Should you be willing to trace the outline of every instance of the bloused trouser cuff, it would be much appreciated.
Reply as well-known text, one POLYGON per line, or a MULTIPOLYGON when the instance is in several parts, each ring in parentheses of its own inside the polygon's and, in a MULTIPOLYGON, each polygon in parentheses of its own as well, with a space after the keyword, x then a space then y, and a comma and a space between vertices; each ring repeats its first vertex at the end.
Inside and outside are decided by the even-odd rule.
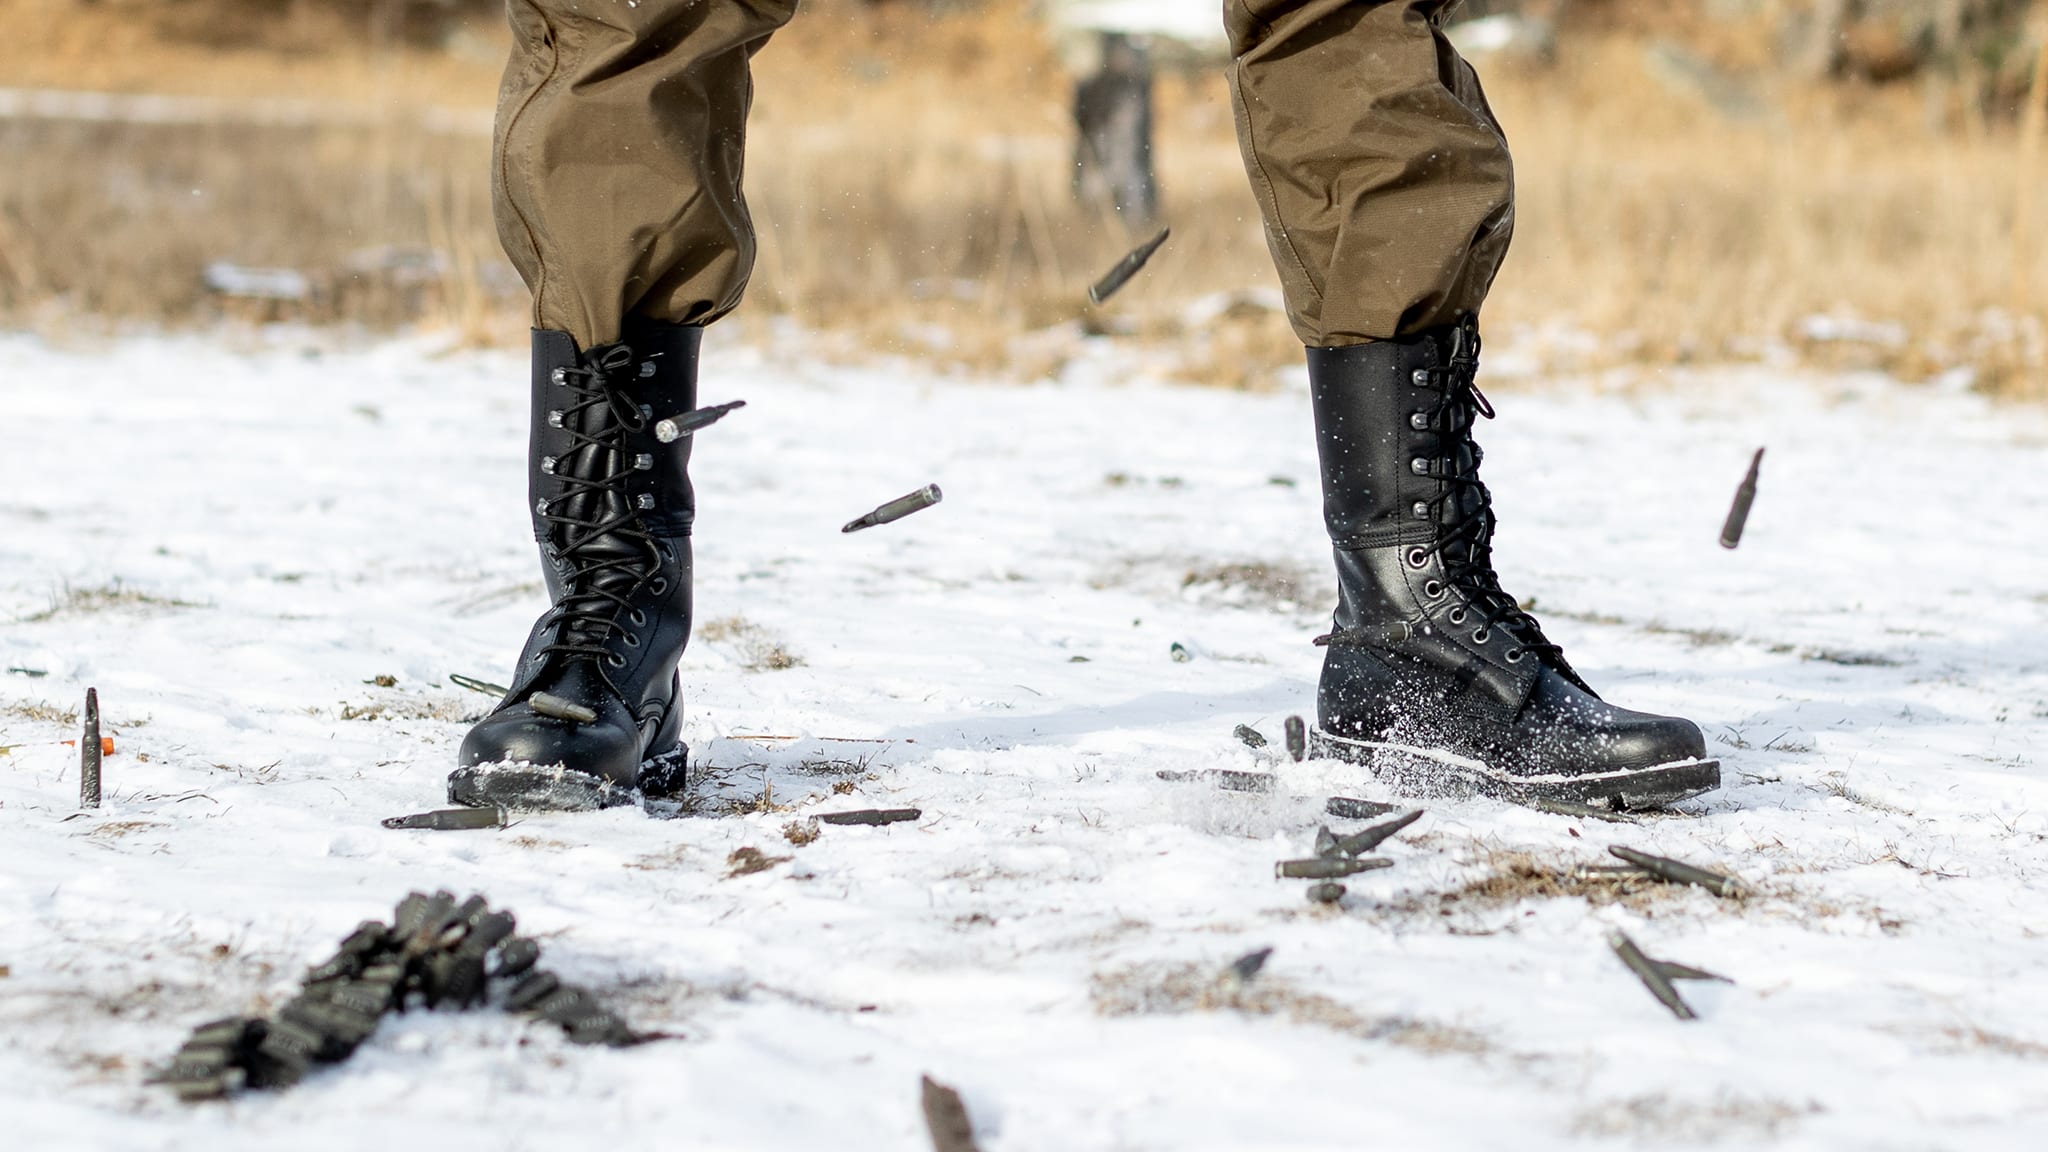
POLYGON ((1513 220, 1512 167, 1507 146, 1472 70, 1443 37, 1438 23, 1456 0, 1225 0, 1225 20, 1234 59, 1231 76, 1239 139, 1294 327, 1304 344, 1320 348, 1407 337, 1477 312, 1509 245, 1513 220))
POLYGON ((494 212, 502 244, 533 294, 535 327, 567 331, 585 348, 616 340, 629 313, 672 323, 708 324, 738 305, 756 252, 753 229, 741 192, 745 121, 751 98, 750 59, 795 12, 794 0, 508 0, 515 45, 500 89, 494 153, 494 212))

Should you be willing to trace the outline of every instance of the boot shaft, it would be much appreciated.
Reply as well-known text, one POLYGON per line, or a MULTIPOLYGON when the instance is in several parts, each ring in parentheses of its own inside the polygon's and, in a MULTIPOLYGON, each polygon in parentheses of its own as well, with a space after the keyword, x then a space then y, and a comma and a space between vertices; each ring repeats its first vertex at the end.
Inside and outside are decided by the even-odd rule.
POLYGON ((667 538, 688 537, 694 524, 695 498, 687 473, 693 437, 685 436, 664 444, 650 431, 657 418, 696 408, 697 366, 703 328, 646 321, 630 319, 622 342, 583 352, 568 333, 543 329, 532 331, 531 403, 528 501, 537 540, 548 546, 552 530, 540 511, 543 502, 567 501, 552 510, 592 523, 632 513, 651 534, 667 538), (609 354, 623 362, 610 376, 614 388, 635 418, 627 427, 612 404, 594 403, 584 389, 572 386, 568 374, 585 371, 609 354), (585 481, 624 470, 627 476, 615 498, 574 497, 566 477, 579 476, 585 481), (609 442, 613 447, 596 448, 591 440, 609 442))

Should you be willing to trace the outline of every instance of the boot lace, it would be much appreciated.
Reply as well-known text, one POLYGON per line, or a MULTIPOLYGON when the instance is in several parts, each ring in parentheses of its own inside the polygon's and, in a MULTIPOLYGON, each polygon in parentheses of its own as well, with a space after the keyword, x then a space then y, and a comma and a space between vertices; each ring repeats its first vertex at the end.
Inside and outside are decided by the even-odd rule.
POLYGON ((560 559, 567 567, 564 594, 553 610, 561 625, 554 640, 541 654, 599 659, 616 668, 626 662, 604 642, 626 630, 619 622, 620 613, 633 611, 631 597, 652 583, 659 594, 661 551, 625 491, 633 469, 625 450, 625 435, 645 428, 649 416, 623 392, 623 383, 640 363, 627 345, 616 344, 588 351, 578 365, 556 369, 552 382, 567 389, 573 400, 560 409, 560 425, 571 441, 571 448, 552 463, 552 475, 562 485, 559 494, 541 500, 536 510, 560 559))
POLYGON ((1441 401, 1428 414, 1431 425, 1443 435, 1445 450, 1437 463, 1444 489, 1427 503, 1431 519, 1446 527, 1432 542, 1409 548, 1409 560, 1418 566, 1432 556, 1442 558, 1445 583, 1465 593, 1467 608, 1453 617, 1458 624, 1473 623, 1475 638, 1483 641, 1491 628, 1502 628, 1519 643, 1506 654, 1511 661, 1531 653, 1554 665, 1562 664, 1562 649, 1544 636, 1539 625, 1500 584, 1491 562, 1491 542, 1496 524, 1489 491, 1477 475, 1483 453, 1471 435, 1478 417, 1493 419, 1496 411, 1475 383, 1480 343, 1476 325, 1468 317, 1452 334, 1452 352, 1445 366, 1416 370, 1416 382, 1440 390, 1441 401))

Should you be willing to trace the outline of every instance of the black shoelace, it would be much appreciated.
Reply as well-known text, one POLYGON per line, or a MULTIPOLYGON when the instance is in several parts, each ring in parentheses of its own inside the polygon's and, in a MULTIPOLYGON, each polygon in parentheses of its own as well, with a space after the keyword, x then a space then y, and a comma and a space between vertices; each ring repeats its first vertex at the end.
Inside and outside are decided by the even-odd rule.
POLYGON ((1516 599, 1502 589, 1491 562, 1491 541, 1496 525, 1489 492, 1477 475, 1482 454, 1471 433, 1478 418, 1494 419, 1494 409, 1475 383, 1480 343, 1476 327, 1468 318, 1454 333, 1452 353, 1446 366, 1426 371, 1444 383, 1441 401, 1430 414, 1431 424, 1445 437, 1443 491, 1429 502, 1432 518, 1451 523, 1431 544, 1418 546, 1423 558, 1441 556, 1446 583, 1466 593, 1469 608, 1452 616, 1452 623, 1473 622, 1475 638, 1483 641, 1490 629, 1500 627, 1521 643, 1508 653, 1511 660, 1529 652, 1553 660, 1561 656, 1562 648, 1546 640, 1536 620, 1520 608, 1516 599))
POLYGON ((620 613, 637 614, 630 598, 649 584, 657 595, 667 591, 659 574, 660 550, 626 493, 626 482, 633 471, 623 443, 627 433, 644 429, 648 416, 624 394, 621 383, 639 364, 628 346, 616 344, 586 353, 581 364, 556 370, 553 383, 567 389, 574 401, 561 409, 561 426, 573 443, 569 451, 554 461, 552 474, 563 486, 560 494, 541 500, 537 511, 559 556, 568 566, 564 594, 553 610, 561 623, 556 639, 541 654, 599 659, 616 668, 625 660, 604 643, 613 634, 631 635, 619 624, 620 613))

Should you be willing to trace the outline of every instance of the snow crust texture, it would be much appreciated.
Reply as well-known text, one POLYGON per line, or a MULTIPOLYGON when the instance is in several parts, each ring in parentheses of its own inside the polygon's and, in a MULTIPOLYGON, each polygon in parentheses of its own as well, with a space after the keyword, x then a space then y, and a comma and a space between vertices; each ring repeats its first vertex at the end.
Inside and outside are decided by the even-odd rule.
POLYGON ((2040 1148, 2048 1114, 2048 427, 2038 414, 1870 378, 1704 370, 1636 390, 1598 381, 1492 386, 1501 417, 1479 429, 1500 515, 1502 573, 1608 699, 1700 721, 1728 785, 1673 814, 1613 825, 1444 796, 1329 908, 1273 877, 1273 861, 1307 855, 1330 794, 1396 800, 1363 768, 1277 757, 1282 719, 1309 709, 1331 594, 1304 387, 1255 396, 1102 381, 1085 360, 1063 381, 1021 388, 938 378, 907 366, 825 367, 713 343, 701 395, 750 402, 697 446, 699 632, 684 662, 696 783, 676 820, 621 809, 456 833, 385 831, 379 818, 437 807, 464 726, 491 702, 447 684, 451 672, 501 681, 543 596, 523 510, 524 360, 399 342, 347 351, 155 337, 73 346, 0 338, 0 398, 10 418, 0 529, 0 1014, 0 1095, 10 1148, 923 1149, 919 1074, 958 1087, 989 1152, 1032 1149, 2040 1148), (202 1020, 274 1007, 356 922, 430 888, 482 892, 542 939, 549 966, 672 1041, 592 1052, 501 1012, 391 1019, 352 1060, 286 1092, 188 1109, 142 1080, 202 1020), (1739 874, 1749 897, 1571 876, 1619 843, 1739 874), (1700 1020, 1675 1021, 1606 949, 1620 927, 1649 953, 1733 978, 1683 987, 1700 1020), (114 742, 102 809, 78 813, 74 712, 93 684, 114 742), (1757 445, 1770 446, 1746 540, 1732 553, 1714 543, 1733 488, 1757 445), (842 536, 846 519, 931 481, 946 502, 888 527, 842 536), (919 820, 880 828, 812 825, 820 811, 915 806, 919 820), (1278 772, 1264 795, 1157 777, 1211 769, 1278 772), (1221 976, 1237 956, 1274 949, 1250 982, 1221 976))

